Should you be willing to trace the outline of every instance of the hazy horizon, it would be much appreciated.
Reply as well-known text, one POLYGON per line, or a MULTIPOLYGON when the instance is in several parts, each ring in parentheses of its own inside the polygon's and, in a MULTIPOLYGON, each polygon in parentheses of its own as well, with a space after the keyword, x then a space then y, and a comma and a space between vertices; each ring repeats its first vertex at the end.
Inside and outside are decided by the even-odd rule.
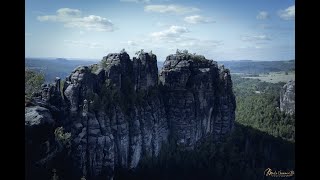
POLYGON ((164 61, 167 55, 176 53, 176 49, 187 49, 191 53, 201 54, 208 58, 216 61, 237 60, 270 61, 288 60, 295 59, 295 0, 289 0, 245 0, 240 2, 236 0, 225 1, 211 0, 201 0, 197 1, 185 0, 116 0, 104 1, 98 0, 86 1, 82 0, 74 1, 65 1, 61 0, 51 1, 46 0, 40 1, 30 0, 26 2, 25 27, 25 58, 56 58, 100 60, 109 53, 118 52, 124 47, 132 59, 136 51, 143 49, 147 52, 151 51, 158 56, 158 61, 164 61))
MULTIPOLYGON (((73 57, 69 58, 61 57, 24 57, 27 58, 39 59, 52 60, 61 59, 65 59, 69 61, 77 60, 82 61, 93 61, 93 62, 102 60, 103 57, 99 58, 101 59, 87 58, 77 58, 73 57)), ((290 59, 274 60, 262 60, 246 59, 226 59, 222 60, 212 59, 208 57, 205 58, 210 59, 216 61, 287 61, 296 60, 294 59, 290 59)), ((136 55, 132 56, 128 53, 130 57, 131 60, 133 57, 137 57, 136 55)), ((161 60, 157 58, 157 61, 164 62, 165 60, 166 59, 161 60)), ((114 52, 112 53, 116 53, 118 52, 114 52)))

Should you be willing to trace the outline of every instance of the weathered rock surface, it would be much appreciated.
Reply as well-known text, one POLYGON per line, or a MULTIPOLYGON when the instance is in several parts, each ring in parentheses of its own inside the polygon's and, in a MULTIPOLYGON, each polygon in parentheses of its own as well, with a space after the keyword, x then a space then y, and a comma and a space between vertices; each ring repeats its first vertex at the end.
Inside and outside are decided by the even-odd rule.
POLYGON ((26 107, 25 110, 25 126, 27 127, 44 126, 53 127, 54 121, 52 118, 52 116, 49 110, 43 107, 38 106, 34 106, 32 107, 26 107))
POLYGON ((286 113, 291 115, 295 114, 295 81, 291 81, 293 80, 289 81, 283 86, 283 87, 280 93, 280 110, 286 113))
POLYGON ((183 145, 192 148, 199 139, 205 136, 213 136, 213 139, 219 140, 223 136, 231 131, 233 127, 233 122, 235 118, 235 98, 232 92, 232 83, 229 70, 223 68, 219 69, 216 64, 212 60, 208 60, 201 56, 196 56, 181 54, 177 55, 172 55, 168 56, 160 73, 160 82, 165 88, 164 97, 167 116, 169 124, 169 129, 173 136, 177 138, 178 142, 183 145))
MULTIPOLYGON (((60 88, 60 79, 53 85, 44 86, 42 93, 38 93, 38 105, 42 103, 43 107, 51 107, 50 112, 55 110, 51 117, 46 115, 48 121, 55 120, 58 126, 62 126, 72 134, 72 141, 71 154, 76 172, 87 177, 97 177, 102 174, 111 180, 115 168, 135 168, 143 156, 157 157, 162 145, 168 142, 169 138, 174 138, 176 143, 188 149, 193 148, 200 138, 211 135, 213 141, 219 141, 225 135, 232 131, 235 117, 235 98, 232 91, 232 83, 229 70, 218 67, 216 62, 206 59, 202 56, 197 56, 189 54, 177 54, 168 56, 158 77, 158 72, 156 55, 149 53, 142 53, 131 60, 126 52, 108 54, 99 64, 78 67, 65 80, 60 88)), ((30 114, 26 112, 26 123, 35 121, 30 114)))

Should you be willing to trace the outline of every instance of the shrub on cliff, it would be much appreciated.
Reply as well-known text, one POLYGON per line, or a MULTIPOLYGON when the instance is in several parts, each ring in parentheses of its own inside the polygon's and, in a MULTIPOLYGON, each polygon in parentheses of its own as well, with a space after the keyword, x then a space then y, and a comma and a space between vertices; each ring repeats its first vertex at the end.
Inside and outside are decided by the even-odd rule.
POLYGON ((64 128, 63 127, 59 127, 57 128, 56 128, 54 132, 55 136, 55 140, 64 147, 65 147, 69 148, 71 145, 71 133, 64 132, 64 128))
POLYGON ((29 98, 32 94, 33 93, 39 91, 41 89, 41 85, 43 84, 45 80, 44 75, 34 71, 27 69, 25 69, 25 93, 29 98))

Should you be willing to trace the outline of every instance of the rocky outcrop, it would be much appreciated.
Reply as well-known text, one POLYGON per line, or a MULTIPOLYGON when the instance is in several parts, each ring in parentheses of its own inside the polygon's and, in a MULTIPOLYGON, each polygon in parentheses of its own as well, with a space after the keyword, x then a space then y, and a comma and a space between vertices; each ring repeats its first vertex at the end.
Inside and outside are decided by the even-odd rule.
POLYGON ((295 82, 294 80, 290 80, 284 85, 280 93, 280 110, 286 113, 291 115, 295 114, 295 82))
POLYGON ((163 144, 168 142, 170 137, 179 145, 187 149, 192 149, 201 138, 210 136, 213 141, 220 141, 222 137, 232 131, 235 117, 235 98, 232 91, 232 83, 229 70, 222 67, 218 68, 217 63, 202 56, 181 53, 168 56, 158 76, 157 57, 151 53, 141 53, 132 60, 126 52, 108 54, 102 59, 101 63, 90 66, 82 66, 75 69, 62 84, 58 78, 56 84, 43 86, 43 91, 33 98, 38 100, 35 104, 48 107, 57 126, 63 126, 67 132, 71 132, 71 155, 74 169, 72 172, 91 178, 95 178, 102 175, 108 179, 112 179, 114 170, 118 168, 134 169, 143 157, 157 157, 163 144))
POLYGON ((152 54, 144 53, 143 54, 139 54, 138 58, 134 57, 133 60, 133 67, 135 80, 134 83, 134 89, 137 91, 142 90, 146 90, 150 87, 152 86, 156 86, 158 83, 158 71, 156 55, 152 54))
POLYGON ((219 69, 217 65, 214 61, 205 59, 204 56, 184 54, 177 54, 168 56, 160 73, 160 82, 164 87, 165 94, 163 93, 168 121, 172 135, 176 138, 179 144, 192 148, 199 139, 206 136, 213 136, 213 139, 218 140, 223 136, 231 131, 233 127, 233 122, 235 118, 235 98, 232 92, 232 83, 229 70, 222 68, 219 69))
POLYGON ((54 125, 54 121, 52 118, 52 116, 49 110, 43 107, 38 106, 35 106, 31 107, 26 107, 25 110, 25 126, 28 127, 43 127, 47 126, 48 127, 53 127, 54 125))

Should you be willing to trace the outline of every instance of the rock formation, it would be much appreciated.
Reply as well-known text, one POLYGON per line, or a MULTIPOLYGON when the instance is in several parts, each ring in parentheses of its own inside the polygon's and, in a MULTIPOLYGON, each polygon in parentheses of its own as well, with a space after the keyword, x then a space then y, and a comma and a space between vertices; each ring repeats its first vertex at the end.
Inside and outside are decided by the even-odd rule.
POLYGON ((165 101, 166 113, 168 120, 170 132, 173 136, 177 138, 179 144, 192 148, 199 139, 205 136, 212 135, 214 140, 219 140, 224 135, 228 133, 232 130, 233 124, 235 117, 235 99, 232 90, 232 83, 229 70, 223 68, 219 69, 216 63, 201 56, 193 56, 186 54, 180 54, 178 55, 169 55, 166 59, 164 66, 159 76, 160 82, 164 87, 164 91, 163 96, 165 101))
POLYGON ((295 82, 294 80, 290 80, 284 85, 280 93, 280 110, 288 114, 293 115, 295 112, 295 82))
MULTIPOLYGON (((112 53, 104 57, 100 64, 78 67, 62 82, 58 78, 54 85, 44 85, 42 92, 34 95, 34 103, 26 107, 26 125, 38 122, 44 122, 53 123, 55 127, 64 127, 65 131, 71 132, 71 156, 73 164, 72 173, 90 178, 102 176, 112 179, 114 170, 118 168, 135 168, 143 156, 157 157, 163 144, 168 142, 171 137, 177 144, 187 149, 192 149, 201 138, 211 136, 213 141, 220 141, 224 135, 229 134, 233 128, 235 117, 235 99, 232 89, 232 83, 229 70, 217 66, 217 63, 202 56, 185 53, 172 54, 167 57, 163 68, 158 76, 157 59, 155 54, 142 52, 131 60, 127 52, 112 53), (39 116, 34 113, 37 108, 46 115, 39 116)), ((53 133, 52 126, 46 133, 53 133)))

